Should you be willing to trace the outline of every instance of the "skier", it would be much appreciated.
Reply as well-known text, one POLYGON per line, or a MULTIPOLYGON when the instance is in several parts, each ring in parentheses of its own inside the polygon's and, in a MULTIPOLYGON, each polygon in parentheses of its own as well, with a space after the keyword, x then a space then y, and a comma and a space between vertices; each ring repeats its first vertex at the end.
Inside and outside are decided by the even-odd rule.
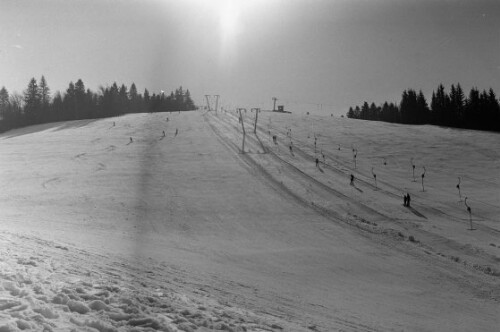
POLYGON ((165 137, 166 135, 164 129, 163 131, 163 136, 161 137, 165 137))
POLYGON ((133 141, 132 137, 131 136, 130 139, 129 144, 134 142, 133 141))
POLYGON ((319 168, 319 159, 317 158, 315 159, 316 167, 319 168))
POLYGON ((350 177, 350 185, 354 186, 354 180, 355 178, 353 174, 351 174, 350 177))
POLYGON ((179 135, 178 134, 178 129, 176 128, 175 136, 179 135))

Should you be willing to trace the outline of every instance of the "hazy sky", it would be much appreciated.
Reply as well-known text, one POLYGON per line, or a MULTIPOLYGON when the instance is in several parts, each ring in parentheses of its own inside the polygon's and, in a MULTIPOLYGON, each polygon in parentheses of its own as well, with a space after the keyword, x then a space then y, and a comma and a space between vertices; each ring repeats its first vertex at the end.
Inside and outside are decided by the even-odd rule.
POLYGON ((22 92, 31 77, 39 78, 43 74, 52 90, 65 90, 69 82, 81 78, 88 88, 95 90, 114 81, 128 85, 135 82, 140 91, 147 87, 151 92, 170 91, 181 85, 189 88, 196 103, 203 104, 205 94, 220 94, 222 103, 234 106, 271 108, 273 95, 290 110, 307 109, 318 112, 322 103, 324 112, 345 113, 349 106, 368 101, 382 102, 386 100, 399 102, 401 93, 406 88, 422 89, 428 97, 440 82, 447 87, 459 81, 466 92, 473 86, 483 89, 491 87, 500 94, 500 0, 466 0, 245 0, 112 0, 48 0, 42 1, 0 0, 0 85, 11 91, 22 92))

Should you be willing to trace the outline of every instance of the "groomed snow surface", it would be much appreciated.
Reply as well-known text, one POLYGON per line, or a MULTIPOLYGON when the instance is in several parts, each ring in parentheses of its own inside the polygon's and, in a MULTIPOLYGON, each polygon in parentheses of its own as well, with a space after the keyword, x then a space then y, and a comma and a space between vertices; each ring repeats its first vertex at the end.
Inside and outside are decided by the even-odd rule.
POLYGON ((255 113, 244 111, 245 153, 241 153, 242 130, 236 113, 185 112, 129 115, 110 119, 87 120, 32 126, 0 134, 0 332, 25 330, 44 331, 442 331, 497 331, 500 324, 500 134, 425 126, 407 126, 328 117, 260 112, 255 135, 253 124, 255 113), (411 207, 403 207, 403 193, 411 193, 411 207), (472 227, 464 201, 465 196, 471 209, 472 227), (456 188, 460 176, 460 192, 456 188))

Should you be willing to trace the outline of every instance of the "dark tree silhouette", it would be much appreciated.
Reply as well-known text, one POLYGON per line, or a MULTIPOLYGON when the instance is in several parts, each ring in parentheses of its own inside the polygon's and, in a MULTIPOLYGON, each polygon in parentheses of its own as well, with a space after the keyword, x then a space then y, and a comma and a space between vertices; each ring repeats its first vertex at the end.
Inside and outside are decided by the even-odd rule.
POLYGON ((500 131, 500 105, 495 92, 491 89, 480 92, 476 87, 472 88, 467 98, 459 84, 451 86, 449 95, 445 90, 441 83, 432 94, 430 108, 422 91, 416 92, 411 89, 403 91, 399 106, 386 102, 378 107, 365 101, 360 109, 360 106, 350 107, 347 113, 347 118, 391 122, 409 124, 433 124, 437 125, 473 129, 500 131))
POLYGON ((70 82, 67 91, 66 89, 66 93, 63 98, 64 112, 65 114, 63 115, 61 120, 72 120, 77 118, 76 113, 76 103, 75 90, 75 86, 73 82, 70 82))
POLYGON ((37 123, 37 112, 40 106, 40 94, 37 82, 35 78, 32 78, 29 83, 27 88, 24 92, 24 101, 25 105, 24 110, 25 117, 28 124, 32 124, 37 123))
POLYGON ((4 87, 3 86, 1 90, 0 88, 0 119, 2 120, 0 123, 0 131, 4 131, 6 129, 4 121, 9 117, 10 106, 9 99, 9 94, 6 88, 4 87))
POLYGON ((416 123, 420 124, 429 123, 430 119, 430 111, 426 100, 424 95, 422 91, 419 91, 419 92, 416 98, 416 113, 415 117, 416 123))
POLYGON ((132 83, 129 90, 129 95, 130 105, 129 112, 133 113, 137 113, 141 111, 142 98, 141 97, 137 90, 135 83, 132 83))
POLYGON ((14 128, 37 123, 44 123, 54 121, 75 120, 79 119, 108 117, 135 112, 165 112, 194 110, 196 108, 188 90, 184 90, 180 87, 166 98, 163 93, 151 96, 146 88, 143 96, 137 92, 136 85, 132 83, 129 90, 123 83, 120 88, 116 82, 106 87, 101 86, 98 94, 89 89, 85 89, 85 85, 80 78, 75 83, 71 82, 64 93, 56 92, 51 100, 49 87, 43 75, 38 84, 35 78, 31 79, 22 96, 18 94, 9 94, 5 87, 0 88, 0 131, 5 131, 14 128))
POLYGON ((46 81, 44 76, 42 75, 40 79, 39 87, 40 103, 40 109, 37 117, 38 121, 36 122, 45 122, 50 121, 50 89, 46 81))
POLYGON ((348 118, 355 118, 355 114, 353 108, 351 107, 350 106, 349 110, 346 115, 347 115, 348 118))

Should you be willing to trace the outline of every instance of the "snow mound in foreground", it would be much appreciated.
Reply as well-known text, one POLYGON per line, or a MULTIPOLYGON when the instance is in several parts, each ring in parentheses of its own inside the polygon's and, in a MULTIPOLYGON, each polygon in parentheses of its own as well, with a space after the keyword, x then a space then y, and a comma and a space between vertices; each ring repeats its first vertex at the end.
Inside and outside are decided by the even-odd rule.
POLYGON ((45 240, 2 232, 0 236, 0 332, 31 330, 50 331, 98 331, 103 332, 126 331, 195 331, 213 330, 240 331, 268 331, 281 326, 277 324, 275 319, 268 319, 211 299, 205 293, 202 297, 184 293, 173 280, 177 279, 162 266, 156 266, 151 260, 146 264, 127 261, 120 261, 101 255, 97 255, 74 248, 67 248, 45 240))

